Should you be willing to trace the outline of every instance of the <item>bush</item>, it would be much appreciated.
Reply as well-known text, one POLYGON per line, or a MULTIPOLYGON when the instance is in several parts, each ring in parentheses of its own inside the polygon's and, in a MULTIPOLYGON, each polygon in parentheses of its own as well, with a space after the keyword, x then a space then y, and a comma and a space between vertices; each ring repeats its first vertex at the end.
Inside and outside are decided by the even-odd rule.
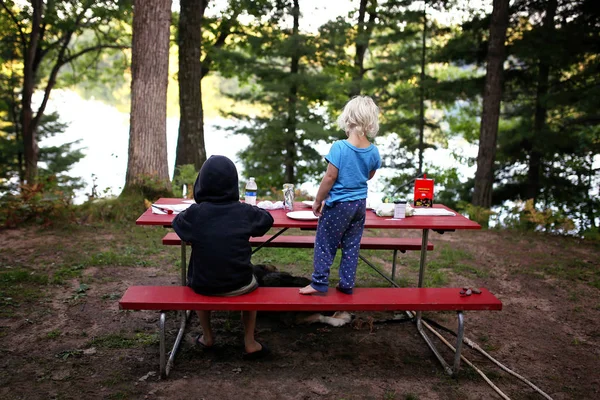
POLYGON ((77 213, 82 223, 105 222, 123 222, 129 224, 137 219, 149 206, 148 201, 140 194, 138 195, 122 195, 117 198, 101 198, 91 200, 77 207, 77 213))
POLYGON ((19 194, 8 194, 0 198, 0 227, 9 228, 13 228, 29 223, 41 225, 45 227, 58 225, 75 221, 74 207, 72 204, 72 192, 58 186, 57 179, 53 176, 48 176, 43 182, 31 184, 21 185, 19 194))
POLYGON ((512 208, 508 209, 508 215, 504 220, 504 225, 509 228, 524 230, 542 231, 543 232, 559 234, 572 234, 575 229, 575 225, 573 221, 565 215, 559 210, 546 209, 538 210, 533 203, 533 199, 530 199, 525 202, 518 202, 512 208))

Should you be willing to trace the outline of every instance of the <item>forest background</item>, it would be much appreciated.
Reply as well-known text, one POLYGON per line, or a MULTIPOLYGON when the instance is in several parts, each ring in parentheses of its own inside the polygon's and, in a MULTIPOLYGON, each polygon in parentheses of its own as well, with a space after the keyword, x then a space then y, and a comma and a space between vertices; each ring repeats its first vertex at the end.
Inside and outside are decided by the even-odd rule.
POLYGON ((600 13, 592 0, 498 0, 492 1, 428 0, 363 0, 336 2, 349 12, 315 25, 313 3, 295 0, 150 2, 106 1, 0 1, 0 171, 1 225, 9 227, 28 221, 49 223, 86 217, 100 206, 104 217, 117 214, 119 202, 131 195, 152 200, 160 196, 181 196, 182 185, 190 185, 206 157, 205 116, 219 110, 224 125, 210 135, 220 135, 235 143, 244 138, 249 144, 238 153, 243 175, 260 177, 259 197, 275 197, 284 183, 318 182, 324 169, 322 156, 329 143, 345 136, 334 125, 335 117, 348 99, 358 94, 372 95, 381 109, 381 136, 377 139, 387 172, 384 185, 388 197, 410 198, 413 179, 425 173, 436 182, 436 200, 484 224, 597 238, 600 211, 599 186, 599 81, 600 13), (130 112, 129 152, 125 185, 118 199, 111 199, 91 182, 84 182, 73 167, 85 154, 76 142, 59 141, 66 128, 60 108, 49 110, 51 95, 61 89, 74 90, 84 98, 94 98, 130 112), (174 173, 169 172, 166 139, 166 114, 180 114, 174 173), (456 160, 454 167, 441 166, 431 150, 446 149, 456 160), (87 187, 88 203, 74 207, 74 194, 87 187), (167 89, 180 106, 167 108, 167 89), (479 148, 477 157, 464 153, 464 145, 479 148), (478 168, 475 175, 463 175, 465 165, 478 168), (37 146, 51 136, 56 146, 37 146))

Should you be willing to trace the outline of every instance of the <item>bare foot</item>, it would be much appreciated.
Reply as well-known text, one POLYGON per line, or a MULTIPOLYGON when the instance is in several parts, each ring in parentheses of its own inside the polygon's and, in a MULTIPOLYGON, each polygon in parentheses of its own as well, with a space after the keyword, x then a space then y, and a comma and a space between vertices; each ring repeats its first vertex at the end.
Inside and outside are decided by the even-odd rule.
POLYGON ((317 293, 322 293, 315 289, 310 285, 306 286, 306 287, 299 289, 299 293, 305 295, 309 295, 317 293))
POLYGON ((245 352, 248 354, 258 352, 262 350, 263 348, 262 344, 255 340, 253 342, 249 343, 245 343, 245 352))
POLYGON ((214 344, 214 339, 207 339, 203 334, 202 336, 198 336, 196 339, 196 343, 202 347, 204 348, 208 348, 213 346, 214 344))

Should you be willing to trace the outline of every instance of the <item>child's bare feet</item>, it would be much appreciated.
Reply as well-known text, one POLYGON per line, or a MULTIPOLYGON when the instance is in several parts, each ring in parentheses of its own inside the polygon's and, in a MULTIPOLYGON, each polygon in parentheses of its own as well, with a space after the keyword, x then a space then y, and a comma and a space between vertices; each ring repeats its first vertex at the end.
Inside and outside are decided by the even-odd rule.
POLYGON ((306 287, 299 289, 299 293, 305 295, 309 295, 317 293, 322 293, 315 289, 310 285, 306 286, 306 287))
POLYGON ((200 346, 201 348, 205 348, 206 349, 212 347, 214 344, 214 339, 208 339, 203 335, 198 335, 195 340, 196 344, 200 346))

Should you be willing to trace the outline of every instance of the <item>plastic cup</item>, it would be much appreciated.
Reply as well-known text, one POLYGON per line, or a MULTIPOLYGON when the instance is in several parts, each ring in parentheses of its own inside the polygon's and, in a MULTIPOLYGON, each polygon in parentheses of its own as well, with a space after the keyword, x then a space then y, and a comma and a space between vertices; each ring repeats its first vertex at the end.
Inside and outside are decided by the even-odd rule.
POLYGON ((406 204, 404 203, 395 203, 394 210, 394 219, 401 219, 406 217, 406 204))

